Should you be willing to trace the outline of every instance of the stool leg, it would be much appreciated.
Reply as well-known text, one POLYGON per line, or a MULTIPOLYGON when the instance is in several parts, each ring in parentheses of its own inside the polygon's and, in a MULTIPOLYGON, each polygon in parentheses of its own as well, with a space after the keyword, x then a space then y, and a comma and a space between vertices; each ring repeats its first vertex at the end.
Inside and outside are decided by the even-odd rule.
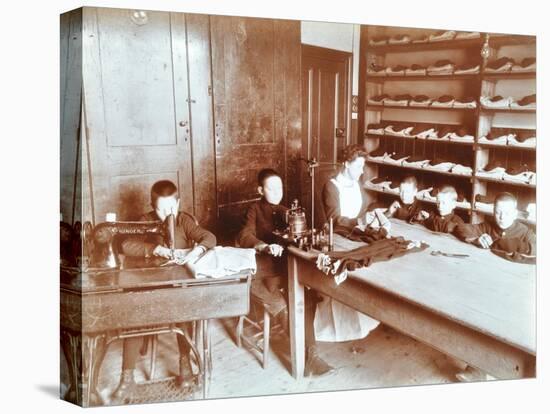
POLYGON ((156 367, 156 357, 158 342, 158 335, 153 335, 151 338, 152 346, 150 360, 150 370, 149 379, 152 380, 154 376, 156 367))
POLYGON ((238 320, 238 322, 236 332, 236 342, 238 347, 241 348, 242 346, 242 338, 244 326, 244 316, 240 316, 238 320))
POLYGON ((263 321, 264 319, 263 334, 263 343, 264 341, 263 348, 263 368, 265 369, 267 366, 268 357, 270 345, 270 316, 266 309, 265 311, 264 309, 263 321))

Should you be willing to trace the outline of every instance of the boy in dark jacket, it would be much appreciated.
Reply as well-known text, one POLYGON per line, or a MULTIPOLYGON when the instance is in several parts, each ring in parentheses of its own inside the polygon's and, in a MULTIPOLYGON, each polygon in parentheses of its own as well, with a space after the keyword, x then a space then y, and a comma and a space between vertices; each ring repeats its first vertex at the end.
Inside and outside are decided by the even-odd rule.
POLYGON ((494 220, 477 224, 464 224, 457 227, 457 237, 466 242, 474 244, 482 248, 504 253, 510 259, 516 261, 521 261, 526 257, 534 257, 536 254, 536 235, 530 228, 516 220, 518 215, 517 200, 514 195, 507 193, 501 193, 495 198, 494 209, 494 220))
POLYGON ((424 226, 433 231, 445 233, 453 233, 457 226, 465 224, 460 216, 453 213, 458 199, 458 195, 455 188, 449 185, 444 185, 438 192, 436 196, 436 201, 437 211, 427 212, 423 210, 421 212, 424 226))
MULTIPOLYGON (((154 210, 142 216, 140 221, 164 221, 168 215, 174 214, 176 219, 175 240, 175 248, 174 255, 180 265, 193 264, 203 252, 216 246, 216 238, 213 234, 197 225, 192 217, 179 211, 178 189, 171 181, 163 180, 155 183, 151 189, 151 204, 154 210)), ((122 372, 120 382, 111 397, 111 404, 125 404, 135 386, 134 371, 140 347, 143 340, 142 337, 124 338, 123 345, 122 372)), ((168 259, 173 259, 171 250, 166 244, 162 236, 156 235, 138 236, 129 237, 122 242, 122 251, 126 256, 139 257, 147 257, 156 256, 168 259)), ((178 382, 183 386, 190 386, 192 379, 192 372, 190 360, 190 348, 188 343, 181 335, 177 335, 177 339, 180 353, 180 361, 178 382)), ((182 324, 181 329, 188 329, 187 324, 182 324)))
POLYGON ((421 212, 420 204, 416 197, 418 190, 418 182, 415 176, 407 176, 400 182, 400 201, 396 200, 388 207, 387 216, 410 222, 421 219, 420 210, 421 212))
MULTIPOLYGON (((288 286, 286 256, 284 252, 284 247, 277 243, 273 230, 286 230, 285 215, 287 208, 280 205, 283 195, 283 185, 280 175, 272 169, 262 169, 258 176, 258 191, 262 198, 248 208, 244 225, 237 238, 237 245, 244 248, 253 248, 258 252, 257 261, 257 273, 252 283, 251 289, 254 294, 262 299, 267 306, 271 314, 276 316, 285 326, 288 322, 287 301, 281 290, 288 286)), ((334 369, 320 358, 316 349, 313 322, 315 314, 316 304, 313 291, 306 290, 305 309, 305 336, 306 354, 305 375, 319 376, 330 372, 334 369)))

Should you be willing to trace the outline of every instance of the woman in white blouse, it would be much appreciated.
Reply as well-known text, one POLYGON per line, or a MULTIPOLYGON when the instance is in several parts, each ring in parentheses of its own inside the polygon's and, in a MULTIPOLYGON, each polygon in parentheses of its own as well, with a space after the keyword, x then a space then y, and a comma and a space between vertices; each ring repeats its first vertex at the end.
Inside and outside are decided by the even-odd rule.
MULTIPOLYGON (((363 171, 367 154, 361 145, 351 145, 344 148, 342 168, 339 173, 325 184, 322 195, 324 209, 327 220, 332 218, 336 227, 341 226, 351 229, 357 226, 365 226, 367 218, 367 202, 366 194, 359 181, 363 171)), ((318 304, 314 322, 316 340, 332 342, 346 341, 360 339, 366 337, 368 333, 378 326, 379 322, 361 313, 326 296, 323 296, 323 301, 318 304)))

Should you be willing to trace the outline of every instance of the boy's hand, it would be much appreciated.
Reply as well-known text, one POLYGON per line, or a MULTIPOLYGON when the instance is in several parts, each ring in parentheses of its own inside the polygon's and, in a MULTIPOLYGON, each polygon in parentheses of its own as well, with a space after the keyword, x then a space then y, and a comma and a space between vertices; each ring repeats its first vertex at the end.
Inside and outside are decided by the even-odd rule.
POLYGON ((169 248, 159 245, 157 245, 153 251, 153 255, 161 257, 168 259, 172 259, 171 255, 171 251, 169 248))
POLYGON ((429 213, 427 211, 421 210, 417 215, 417 220, 421 221, 425 220, 429 218, 429 213))
POLYGON ((477 242, 482 248, 487 249, 493 244, 493 241, 490 235, 485 233, 484 232, 477 240, 477 242))
POLYGON ((388 213, 391 215, 393 215, 401 206, 402 205, 398 202, 400 201, 395 200, 390 206, 388 209, 388 213))

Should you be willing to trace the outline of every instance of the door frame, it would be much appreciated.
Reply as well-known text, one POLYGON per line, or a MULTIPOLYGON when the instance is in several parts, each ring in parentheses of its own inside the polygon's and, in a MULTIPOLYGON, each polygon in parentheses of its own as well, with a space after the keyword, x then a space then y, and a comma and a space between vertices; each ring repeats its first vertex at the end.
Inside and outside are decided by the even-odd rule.
MULTIPOLYGON (((345 139, 345 145, 349 145, 352 140, 352 110, 352 73, 353 67, 352 63, 353 59, 353 54, 349 52, 305 44, 301 45, 302 62, 306 56, 315 58, 328 59, 337 62, 343 62, 345 65, 346 78, 345 97, 345 121, 346 136, 345 139)), ((303 125, 302 128, 302 134, 303 138, 302 143, 302 155, 305 159, 309 157, 309 144, 311 137, 306 135, 311 130, 303 125)))

